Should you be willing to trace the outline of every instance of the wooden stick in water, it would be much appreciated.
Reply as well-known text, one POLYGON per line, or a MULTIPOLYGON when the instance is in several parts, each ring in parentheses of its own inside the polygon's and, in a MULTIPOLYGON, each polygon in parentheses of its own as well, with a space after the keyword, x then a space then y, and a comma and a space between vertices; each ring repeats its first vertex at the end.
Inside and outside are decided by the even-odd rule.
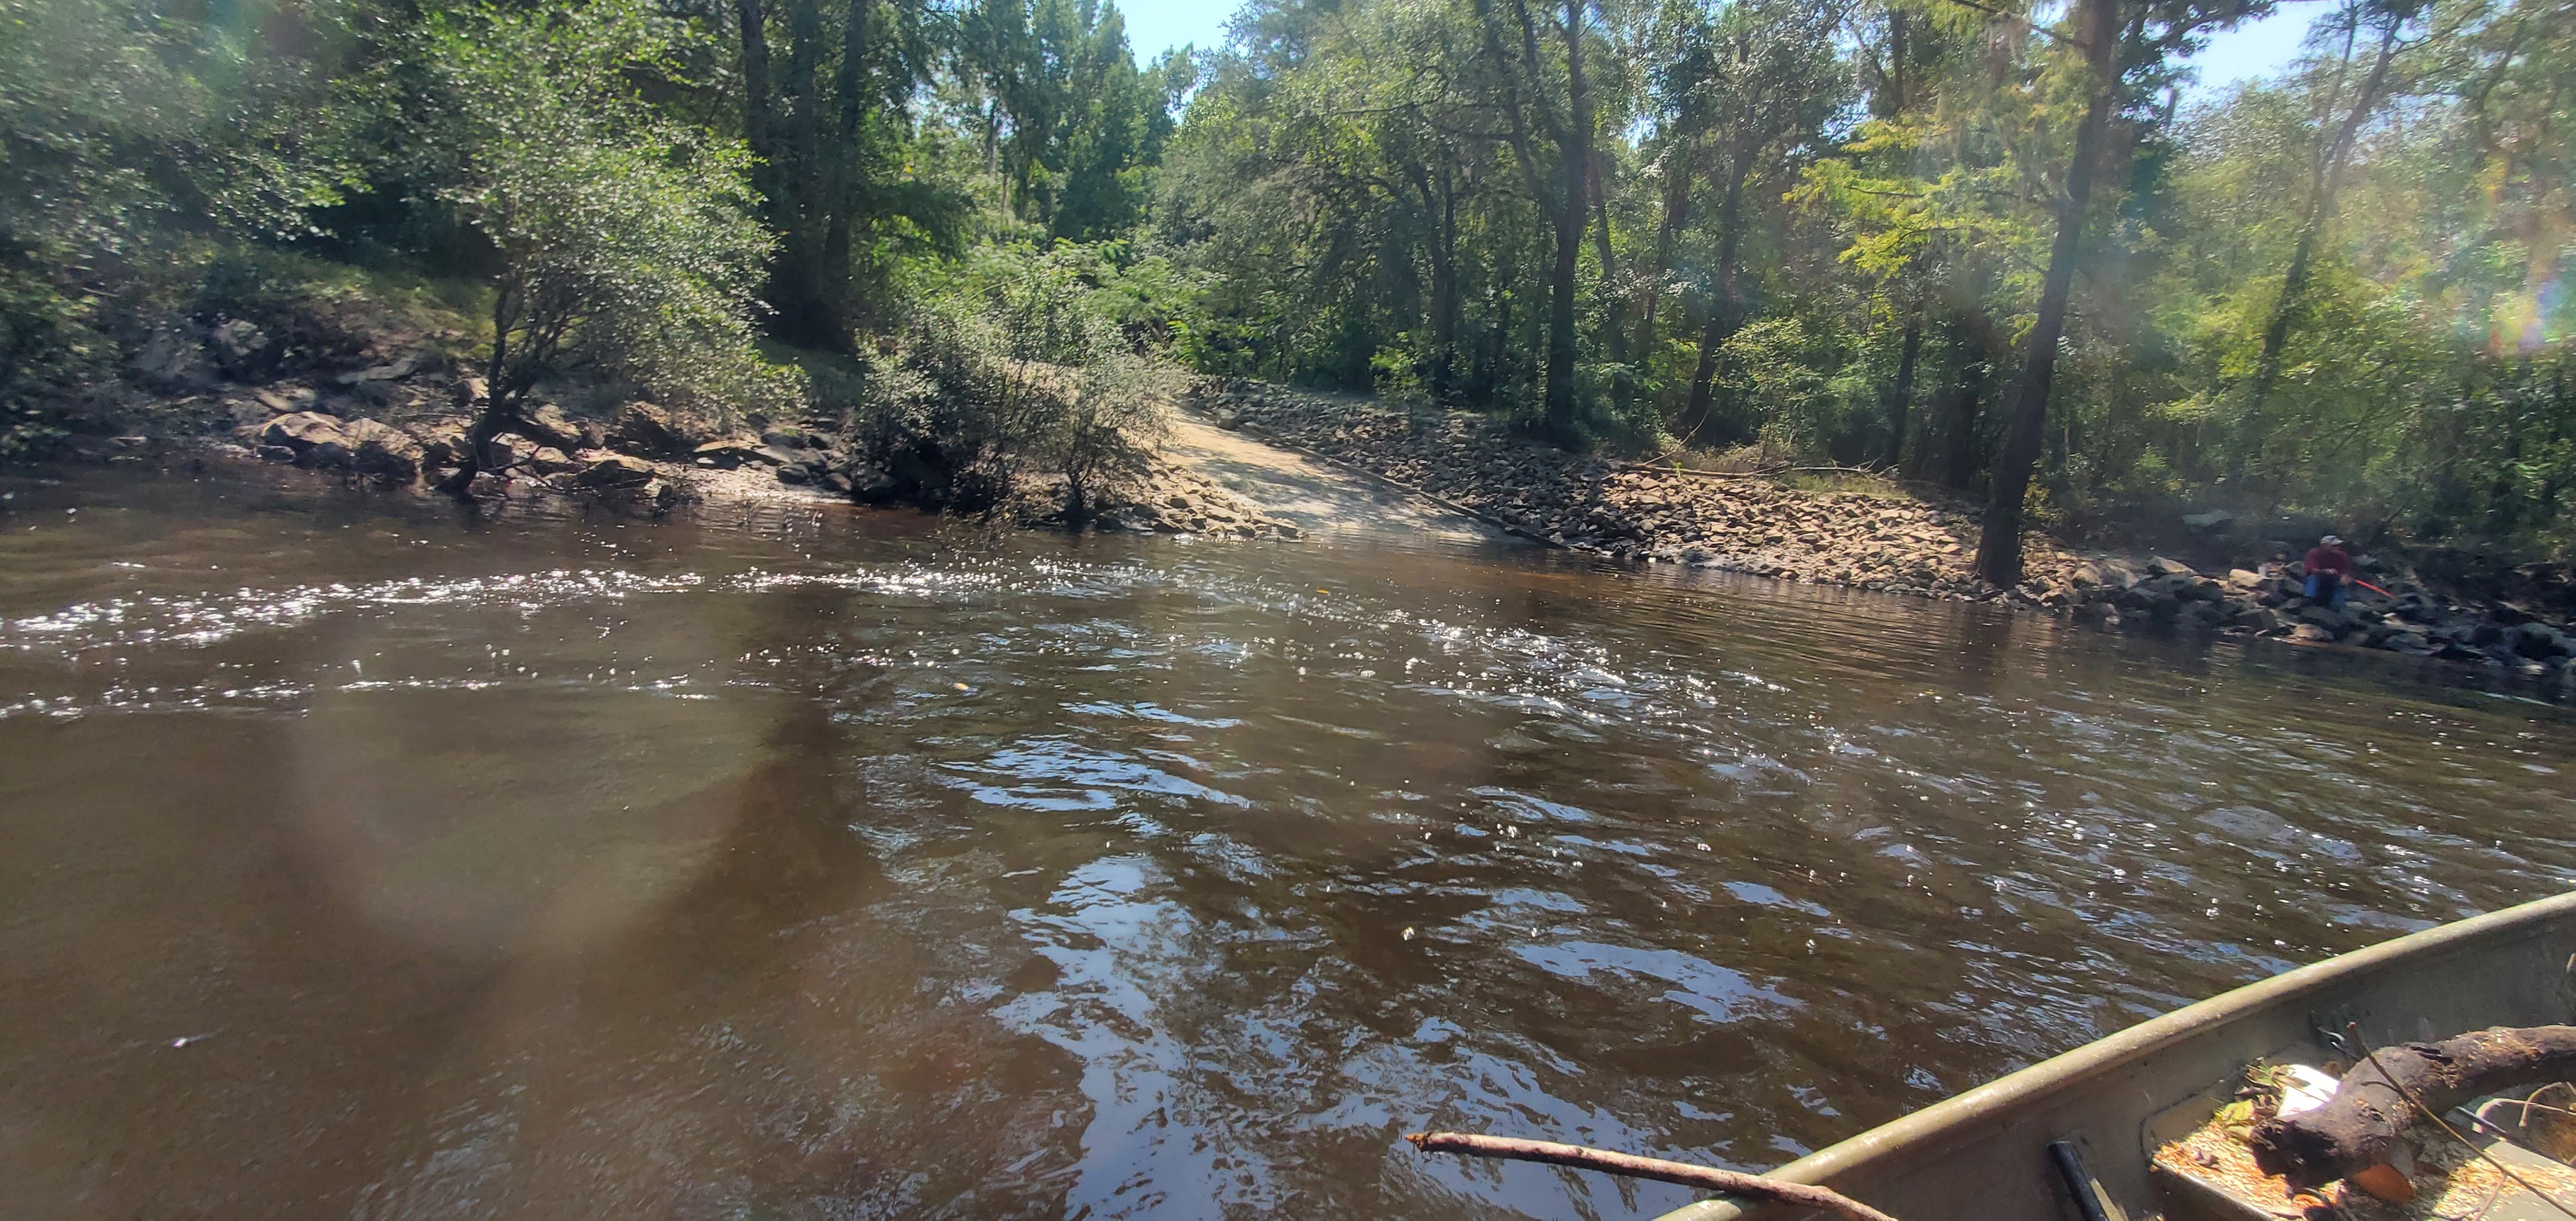
POLYGON ((1707 1189, 1727 1194, 1831 1212, 1854 1221, 1897 1221, 1889 1215, 1823 1187, 1789 1182, 1725 1170, 1558 1143, 1449 1132, 1411 1133, 1405 1138, 1425 1153, 1447 1153, 1547 1163, 1629 1177, 1644 1178, 1707 1189))

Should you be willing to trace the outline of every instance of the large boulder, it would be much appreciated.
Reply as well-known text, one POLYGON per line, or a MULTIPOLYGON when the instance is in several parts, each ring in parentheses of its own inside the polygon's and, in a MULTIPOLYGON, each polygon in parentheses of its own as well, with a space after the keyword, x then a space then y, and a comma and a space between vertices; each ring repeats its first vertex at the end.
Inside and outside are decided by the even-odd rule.
POLYGON ((567 453, 594 446, 594 440, 580 423, 570 419, 559 405, 548 403, 522 413, 522 427, 518 430, 541 445, 554 448, 567 453))
POLYGON ((401 444, 416 445, 410 436, 400 429, 373 419, 362 418, 343 421, 340 426, 343 437, 354 448, 364 446, 372 442, 381 443, 398 439, 401 444))
POLYGON ((2412 656, 2424 656, 2432 654, 2437 646, 2423 633, 2410 630, 2397 630, 2378 642, 2380 647, 2412 656))
POLYGON ((640 486, 654 480, 655 471, 651 464, 640 459, 621 454, 601 458, 583 469, 575 478, 576 483, 586 488, 603 489, 640 486))
POLYGON ((879 505, 893 503, 903 496, 904 490, 885 470, 872 464, 853 464, 844 471, 834 471, 825 480, 834 491, 849 495, 862 503, 879 505))
POLYGON ((403 430, 369 419, 359 419, 345 424, 342 431, 352 444, 352 466, 361 473, 388 483, 409 483, 419 477, 423 448, 419 441, 403 430))
POLYGON ((236 381, 263 381, 276 372, 280 354, 271 339, 255 325, 245 320, 234 319, 217 324, 208 331, 205 346, 224 375, 236 381))
POLYGON ((424 469, 462 465, 466 450, 467 425, 460 420, 448 419, 413 424, 408 433, 420 446, 419 457, 424 469))
POLYGON ((727 438, 707 442, 693 448, 690 455, 697 465, 726 469, 734 469, 748 462, 771 462, 775 461, 759 447, 738 439, 727 438))
POLYGON ((261 444, 285 446, 300 454, 324 444, 337 444, 345 448, 353 448, 350 438, 337 418, 317 412, 307 411, 287 414, 271 420, 261 427, 258 438, 261 444))
POLYGON ((537 442, 516 433, 502 433, 495 437, 491 444, 492 456, 498 468, 504 469, 530 466, 541 447, 537 442))
POLYGON ((685 416, 639 400, 625 405, 617 418, 616 439, 629 451, 650 456, 675 458, 686 456, 710 438, 703 426, 685 416))
POLYGON ((302 411, 322 411, 326 414, 338 414, 328 410, 315 390, 308 386, 268 386, 251 390, 251 399, 271 415, 286 414, 302 411))
POLYGON ((2116 604, 2125 612, 2146 615, 2160 620, 2172 618, 2180 609, 2181 599, 2168 587, 2161 582, 2139 582, 2122 592, 2116 604))
POLYGON ((170 391, 201 389, 216 381, 214 367, 197 335, 181 326, 169 325, 154 329, 128 361, 127 368, 139 379, 159 389, 170 391))
POLYGON ((2544 661, 2568 656, 2575 651, 2566 636, 2544 623, 2535 621, 2520 625, 2509 632, 2506 639, 2516 653, 2526 658, 2544 661))
POLYGON ((2079 565, 2072 577, 2078 585, 2102 586, 2117 590, 2126 590, 2138 582, 2140 575, 2128 565, 2108 558, 2079 565))
POLYGON ((396 381, 409 377, 430 360, 426 353, 415 351, 403 354, 385 363, 341 374, 336 380, 341 385, 354 387, 372 383, 396 381))

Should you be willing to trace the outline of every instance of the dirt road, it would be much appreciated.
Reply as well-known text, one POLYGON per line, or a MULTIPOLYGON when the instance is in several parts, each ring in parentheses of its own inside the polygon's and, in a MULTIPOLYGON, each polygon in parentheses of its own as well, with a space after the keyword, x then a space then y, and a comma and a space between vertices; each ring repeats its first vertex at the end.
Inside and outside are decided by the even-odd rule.
POLYGON ((1512 537, 1483 522, 1451 512, 1379 480, 1341 469, 1215 426, 1188 410, 1175 410, 1165 455, 1309 535, 1390 536, 1457 541, 1506 541, 1512 537))

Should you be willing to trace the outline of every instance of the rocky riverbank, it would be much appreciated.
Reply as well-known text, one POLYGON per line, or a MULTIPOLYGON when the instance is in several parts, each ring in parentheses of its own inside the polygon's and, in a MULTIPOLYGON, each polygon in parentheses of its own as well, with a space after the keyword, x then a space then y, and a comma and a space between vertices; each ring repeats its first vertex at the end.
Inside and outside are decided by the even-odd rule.
MULTIPOLYGON (((238 321, 199 332, 178 325, 162 329, 131 361, 125 382, 100 392, 135 431, 72 437, 62 448, 65 457, 117 463, 155 462, 179 452, 291 465, 338 474, 379 488, 424 491, 458 466, 485 388, 438 341, 381 335, 351 367, 281 369, 244 356, 276 345, 238 321)), ((656 516, 689 503, 771 497, 840 500, 878 506, 946 506, 937 472, 868 462, 841 435, 841 420, 821 417, 774 418, 753 414, 731 424, 635 400, 595 409, 541 402, 497 442, 504 465, 473 480, 470 496, 485 503, 530 497, 577 497, 629 513, 656 516)), ((1288 537, 1298 531, 1180 463, 1154 457, 1096 496, 1082 525, 1100 529, 1245 537, 1288 537)), ((1064 482, 1039 475, 1022 477, 992 511, 1021 525, 1064 525, 1064 482)), ((568 387, 562 397, 575 403, 597 400, 592 388, 568 387)))
MULTIPOLYGON (((2241 561, 2204 570, 2169 556, 2081 550, 2035 533, 2026 539, 2028 580, 2013 590, 1996 589, 1969 573, 1981 523, 1977 505, 1906 490, 1809 490, 1763 476, 1728 476, 1620 463, 1519 441, 1486 416, 1451 412, 1405 412, 1357 401, 1251 385, 1208 389, 1195 403, 1217 424, 1284 443, 1414 488, 1532 538, 1621 560, 1682 564, 1909 595, 2009 603, 2104 629, 2183 631, 2385 651, 2501 670, 2563 697, 2575 681, 2576 632, 2550 597, 2482 598, 2365 554, 2362 574, 2392 596, 2359 592, 2339 609, 2308 603, 2286 540, 2247 539, 2231 545, 2241 561)), ((2568 584, 2567 572, 2527 573, 2536 586, 2568 584)))
MULTIPOLYGON (((1254 386, 1201 387, 1192 403, 1212 421, 1393 482, 1524 536, 1618 560, 1689 565, 1919 596, 2012 603, 2106 629, 2173 630, 2375 650, 2501 670, 2561 697, 2576 689, 2576 576, 2563 565, 2525 566, 2498 583, 2439 579, 2396 557, 2358 556, 2363 576, 2386 589, 2331 609, 2302 599, 2292 542, 2249 538, 2195 552, 2199 566, 2163 554, 2087 551, 2035 533, 2026 540, 2028 580, 1999 590, 1971 576, 1979 506, 1895 486, 1810 488, 1771 478, 1627 464, 1521 442, 1481 414, 1394 411, 1372 403, 1254 386)), ((118 389, 145 430, 72 438, 68 453, 111 463, 153 462, 181 448, 333 472, 381 487, 422 490, 456 466, 483 388, 436 342, 379 341, 340 367, 279 369, 248 358, 265 338, 234 323, 194 336, 155 333, 118 389)), ((731 425, 630 400, 592 411, 543 402, 499 442, 508 464, 475 480, 475 498, 580 497, 628 513, 660 514, 687 503, 767 496, 946 506, 935 471, 859 456, 834 419, 747 417, 731 425)), ((1245 537, 1293 537, 1298 530, 1172 456, 1155 456, 1096 504, 1082 524, 1101 529, 1245 537)), ((1065 526, 1063 481, 1024 475, 994 513, 1021 524, 1065 526)))

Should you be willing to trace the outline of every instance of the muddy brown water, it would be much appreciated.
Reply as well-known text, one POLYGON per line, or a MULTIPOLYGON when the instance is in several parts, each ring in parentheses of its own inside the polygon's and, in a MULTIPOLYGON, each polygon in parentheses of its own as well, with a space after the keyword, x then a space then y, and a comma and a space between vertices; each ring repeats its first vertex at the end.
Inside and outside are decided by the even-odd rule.
POLYGON ((568 516, 465 525, 441 506, 317 489, 286 473, 0 481, 0 1092, 0 1215, 32 1217, 1618 1217, 1679 1205, 1682 1189, 1415 1156, 1398 1134, 1431 1125, 1568 1140, 1764 1168, 2111 1030, 2291 965, 2566 887, 2576 875, 2575 727, 2561 711, 2292 652, 2103 637, 1982 610, 1720 577, 1596 568, 1538 549, 1365 533, 1284 545, 994 534, 911 515, 769 505, 652 526, 568 516))

